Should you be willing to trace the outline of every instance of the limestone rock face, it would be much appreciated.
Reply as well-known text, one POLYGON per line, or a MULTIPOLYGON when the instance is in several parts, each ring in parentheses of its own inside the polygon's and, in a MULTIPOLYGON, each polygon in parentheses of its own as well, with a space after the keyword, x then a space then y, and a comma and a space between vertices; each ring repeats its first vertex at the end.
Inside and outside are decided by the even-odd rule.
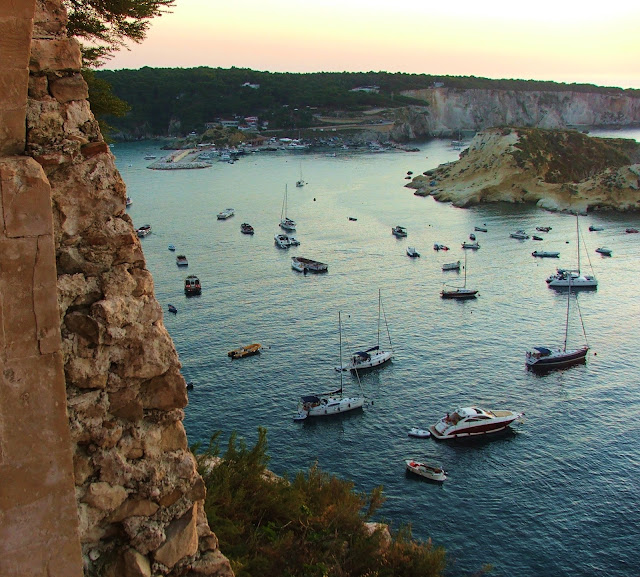
MULTIPOLYGON (((125 212, 126 188, 87 102, 87 86, 80 72, 81 60, 78 42, 65 36, 66 14, 61 0, 37 0, 29 67, 28 97, 23 95, 26 105, 26 150, 39 164, 30 159, 34 183, 12 177, 11 166, 0 164, 5 215, 4 224, 7 234, 25 234, 22 215, 36 204, 53 218, 41 224, 49 232, 50 250, 56 250, 58 302, 50 302, 35 316, 40 324, 39 339, 28 345, 45 350, 54 346, 47 335, 56 327, 58 356, 64 364, 80 537, 87 577, 108 575, 146 577, 159 574, 177 577, 189 574, 229 576, 233 574, 201 512, 204 491, 182 422, 188 399, 177 353, 163 322, 162 310, 155 297, 153 282, 130 218, 125 212), (47 180, 52 190, 42 191, 38 183, 47 180)), ((37 249, 37 235, 32 218, 24 242, 37 249)))
POLYGON ((549 210, 563 210, 582 213, 592 209, 640 210, 640 186, 639 171, 640 149, 634 141, 591 138, 576 131, 546 131, 535 129, 496 128, 479 132, 458 161, 442 165, 427 175, 418 176, 407 186, 415 189, 418 196, 432 195, 436 200, 450 202, 457 206, 463 207, 485 202, 530 202, 549 210))

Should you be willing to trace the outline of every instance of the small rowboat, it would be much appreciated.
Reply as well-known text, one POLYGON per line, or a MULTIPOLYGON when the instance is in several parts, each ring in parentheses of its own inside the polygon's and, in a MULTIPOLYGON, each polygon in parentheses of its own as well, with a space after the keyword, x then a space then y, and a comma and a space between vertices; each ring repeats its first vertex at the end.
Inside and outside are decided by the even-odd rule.
POLYGON ((168 304, 168 311, 175 314, 177 313, 177 309, 174 305, 170 304, 168 304))
POLYGON ((427 438, 431 435, 429 431, 424 429, 416 428, 418 427, 414 427, 409 430, 408 435, 408 436, 418 438, 427 438))
POLYGON ((440 467, 435 466, 409 459, 410 460, 405 460, 407 471, 432 481, 442 482, 446 480, 446 471, 440 467))
POLYGON ((600 247, 595 250, 595 252, 596 252, 603 255, 604 256, 611 256, 612 254, 612 250, 608 248, 604 247, 600 247))
POLYGON ((262 345, 255 343, 254 344, 243 346, 237 349, 228 352, 228 356, 234 359, 242 358, 248 356, 254 355, 259 353, 262 348, 262 345))

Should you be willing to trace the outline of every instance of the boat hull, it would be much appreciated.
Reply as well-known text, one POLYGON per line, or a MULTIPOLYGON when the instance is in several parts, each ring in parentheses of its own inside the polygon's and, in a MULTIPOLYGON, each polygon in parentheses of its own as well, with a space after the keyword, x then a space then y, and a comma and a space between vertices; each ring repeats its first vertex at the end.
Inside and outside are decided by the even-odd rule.
POLYGON ((559 368, 563 368, 586 362, 586 356, 588 352, 588 347, 582 347, 584 348, 567 351, 553 351, 551 355, 536 357, 533 353, 528 353, 525 362, 527 367, 534 370, 547 370, 559 368))
POLYGON ((478 290, 462 289, 450 291, 443 290, 441 293, 441 297, 445 299, 455 299, 459 300, 472 299, 477 297, 478 290))
MULTIPOLYGON (((494 411, 488 411, 471 408, 457 411, 467 411, 467 416, 472 417, 470 420, 466 418, 453 420, 448 414, 435 424, 430 426, 429 430, 434 438, 440 440, 448 440, 452 439, 474 437, 494 434, 503 431, 515 421, 523 416, 524 414, 508 410, 494 411), (469 415, 468 411, 476 411, 481 415, 491 415, 491 418, 475 418, 473 414, 469 415)), ((454 412, 453 418, 459 413, 454 412)))
POLYGON ((407 473, 408 472, 428 480, 439 482, 443 482, 447 479, 446 472, 441 468, 422 463, 412 460, 405 460, 407 473))
POLYGON ((383 365, 392 359, 392 352, 388 351, 379 351, 376 353, 370 354, 368 359, 362 360, 353 360, 345 364, 341 367, 336 367, 336 370, 363 371, 361 370, 371 369, 383 365))

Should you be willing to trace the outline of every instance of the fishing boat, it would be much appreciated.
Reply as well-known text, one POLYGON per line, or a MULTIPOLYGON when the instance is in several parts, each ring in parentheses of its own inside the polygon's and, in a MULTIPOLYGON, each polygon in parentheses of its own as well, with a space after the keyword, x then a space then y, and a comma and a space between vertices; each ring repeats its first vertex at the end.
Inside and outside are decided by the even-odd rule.
POLYGON ((152 230, 152 228, 150 224, 146 224, 136 229, 137 236, 141 238, 151 234, 152 230))
POLYGON ((510 234, 511 239, 512 238, 519 239, 523 240, 531 238, 530 237, 525 231, 521 230, 518 230, 510 234))
POLYGON ((323 263, 319 261, 314 260, 296 256, 292 257, 292 261, 291 265, 293 269, 303 273, 310 272, 319 273, 328 271, 328 264, 323 263))
POLYGON ((604 247, 599 247, 595 249, 595 253, 596 252, 604 256, 612 256, 612 250, 608 248, 604 247))
MULTIPOLYGON (((343 372, 340 370, 340 384, 339 388, 331 392, 306 395, 302 396, 299 401, 297 414, 293 418, 297 421, 302 421, 310 417, 323 417, 340 414, 356 410, 362 408, 365 400, 362 392, 357 396, 348 397, 344 395, 343 376, 343 372)), ((342 329, 341 316, 339 312, 338 318, 339 322, 339 333, 340 367, 342 364, 342 329)), ((358 385, 361 389, 359 377, 356 370, 355 372, 357 379, 358 385)))
POLYGON ((539 226, 535 228, 537 229, 536 230, 540 232, 548 232, 553 229, 551 228, 553 227, 543 226, 539 226))
POLYGON ((588 228, 588 230, 593 232, 594 231, 602 231, 605 229, 602 227, 597 226, 593 225, 590 225, 588 228))
POLYGON ((560 253, 555 251, 538 251, 536 250, 531 253, 533 257, 548 258, 558 258, 560 253))
POLYGON ((398 225, 392 228, 392 234, 396 236, 398 238, 407 237, 407 232, 406 228, 398 225))
POLYGON ((177 308, 174 305, 170 304, 168 304, 168 311, 174 314, 178 313, 177 312, 177 308))
POLYGON ((465 249, 469 249, 476 250, 480 248, 480 244, 476 241, 472 242, 466 242, 466 241, 462 243, 462 248, 465 249))
POLYGON ((434 243, 434 250, 438 251, 443 250, 443 251, 447 251, 450 249, 447 246, 439 243, 434 243))
POLYGON ((572 291, 571 292, 571 284, 567 293, 567 303, 565 321, 565 331, 564 342, 562 348, 552 349, 545 347, 535 347, 526 353, 526 358, 525 363, 528 368, 536 370, 548 370, 558 368, 562 368, 585 362, 589 347, 587 341, 585 329, 576 294, 575 299, 576 307, 582 329, 584 341, 584 345, 578 348, 567 349, 569 330, 570 307, 572 291))
POLYGON ((459 271, 461 267, 461 264, 459 260, 458 261, 450 263, 444 263, 442 266, 442 270, 445 271, 455 270, 459 271))
POLYGON ((464 276, 464 282, 463 287, 451 288, 444 288, 441 292, 441 297, 447 299, 455 299, 459 300, 470 299, 476 298, 478 291, 476 290, 466 288, 467 272, 467 264, 466 251, 465 253, 464 276))
POLYGON ((365 350, 358 351, 353 354, 348 362, 335 367, 336 371, 355 371, 369 369, 383 365, 392 359, 393 355, 393 351, 389 329, 381 298, 381 291, 379 288, 378 313, 377 344, 365 350), (381 350, 380 345, 381 321, 384 318, 389 345, 389 350, 381 350))
POLYGON ((418 251, 417 251, 415 247, 407 247, 406 250, 407 256, 412 257, 410 258, 420 257, 420 255, 418 251))
POLYGON ((188 266, 188 261, 186 256, 184 255, 177 255, 176 260, 177 267, 178 266, 188 266))
POLYGON ((187 296, 197 295, 201 295, 201 285, 200 281, 198 277, 194 275, 190 275, 185 278, 184 285, 184 291, 187 296))
POLYGON ((226 354, 233 359, 237 359, 258 354, 263 348, 261 344, 256 343, 240 347, 230 351, 226 354))
POLYGON ((524 413, 507 410, 489 410, 474 406, 459 408, 443 417, 435 424, 430 426, 429 429, 435 439, 445 440, 498 433, 507 428, 510 424, 524 416, 524 413))
POLYGON ((487 232, 489 230, 486 227, 476 226, 474 228, 475 231, 483 232, 487 232))
POLYGON ((569 269, 557 269, 556 273, 548 277, 546 281, 550 288, 566 288, 570 287, 574 289, 596 289, 598 285, 598 281, 594 275, 583 274, 581 271, 580 260, 580 240, 579 217, 576 213, 577 258, 577 269, 573 270, 569 269))
POLYGON ((292 246, 296 246, 300 245, 300 241, 295 237, 291 235, 285 234, 276 234, 274 237, 274 242, 278 248, 288 248, 292 246))
POLYGON ((285 230, 296 230, 296 222, 287 216, 288 204, 288 194, 287 185, 285 185, 285 192, 281 212, 280 227, 285 230))
POLYGON ((414 474, 429 480, 440 482, 444 482, 447 478, 446 471, 440 467, 428 464, 411 459, 407 459, 405 462, 407 471, 414 474))
POLYGON ((541 241, 544 239, 541 237, 536 235, 532 235, 531 239, 535 241, 541 241))
POLYGON ((225 220, 229 218, 235 214, 235 210, 232 208, 227 208, 217 214, 217 219, 220 220, 225 220))
POLYGON ((240 228, 241 232, 241 233, 246 234, 253 235, 254 233, 254 229, 250 224, 246 223, 242 223, 240 228))
POLYGON ((427 438, 431 436, 431 434, 428 430, 415 427, 412 427, 408 432, 408 436, 416 438, 427 438))

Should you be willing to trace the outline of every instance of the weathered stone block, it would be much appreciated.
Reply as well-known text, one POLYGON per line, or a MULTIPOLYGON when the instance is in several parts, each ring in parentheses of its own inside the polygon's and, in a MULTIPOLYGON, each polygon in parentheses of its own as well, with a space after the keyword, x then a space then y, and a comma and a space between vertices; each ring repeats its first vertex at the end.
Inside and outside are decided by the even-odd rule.
POLYGON ((3 0, 0 4, 0 18, 5 18, 9 17, 18 18, 29 19, 33 18, 35 9, 35 0, 3 0))
POLYGON ((48 80, 46 75, 34 76, 36 75, 29 75, 28 92, 28 97, 34 99, 39 100, 44 98, 49 95, 48 90, 48 80))
POLYGON ((137 396, 137 391, 131 388, 127 388, 116 391, 109 392, 110 411, 114 416, 127 421, 135 422, 141 420, 143 416, 143 410, 142 403, 137 396))
POLYGON ((48 354, 61 349, 61 341, 58 306, 57 308, 55 254, 52 235, 43 235, 38 238, 36 261, 33 280, 34 307, 37 335, 41 354, 48 354))
POLYGON ((32 28, 32 20, 29 18, 19 18, 8 16, 10 17, 0 18, 0 53, 2 56, 3 68, 8 67, 19 69, 26 68, 29 62, 30 47, 32 28))
POLYGON ((0 155, 23 154, 25 149, 26 137, 25 123, 26 109, 26 104, 18 111, 0 109, 0 155))
POLYGON ((81 153, 85 158, 89 158, 98 154, 106 153, 110 152, 108 146, 104 141, 100 142, 92 142, 85 145, 81 147, 81 153))
POLYGON ((150 517, 156 513, 160 505, 152 501, 144 499, 136 499, 130 498, 123 503, 109 518, 110 522, 116 523, 133 516, 139 516, 150 517))
POLYGON ((127 498, 127 492, 125 488, 120 486, 113 486, 105 482, 97 482, 89 485, 87 492, 82 500, 92 507, 105 511, 113 511, 119 507, 127 498))
POLYGON ((187 450, 187 439, 184 427, 181 421, 177 421, 162 429, 161 435, 160 446, 162 451, 166 451, 187 450))
POLYGON ((59 103, 64 103, 76 100, 86 100, 88 97, 88 86, 81 74, 78 73, 71 76, 67 76, 49 81, 49 87, 52 95, 59 103))
POLYGON ((0 158, 0 189, 2 196, 2 206, 7 237, 34 237, 40 235, 51 235, 53 231, 50 185, 40 165, 32 159, 0 158))
POLYGON ((151 577, 151 568, 149 559, 133 549, 128 549, 123 555, 120 575, 123 577, 151 577))
POLYGON ((171 568, 184 557, 193 555, 197 552, 198 546, 198 541, 196 529, 196 506, 194 505, 180 518, 172 522, 166 530, 166 540, 164 544, 156 550, 154 557, 155 561, 161 563, 169 568, 171 568))
POLYGON ((153 409, 168 410, 185 407, 188 403, 186 384, 183 377, 176 369, 172 369, 163 375, 149 380, 141 386, 141 398, 145 409, 153 409))
POLYGON ((29 67, 32 72, 80 71, 82 64, 79 42, 72 38, 44 39, 34 39, 31 44, 31 53, 29 63, 29 67))
POLYGON ((0 108, 6 111, 23 111, 25 108, 29 82, 29 74, 26 67, 22 69, 15 68, 0 68, 0 108))

